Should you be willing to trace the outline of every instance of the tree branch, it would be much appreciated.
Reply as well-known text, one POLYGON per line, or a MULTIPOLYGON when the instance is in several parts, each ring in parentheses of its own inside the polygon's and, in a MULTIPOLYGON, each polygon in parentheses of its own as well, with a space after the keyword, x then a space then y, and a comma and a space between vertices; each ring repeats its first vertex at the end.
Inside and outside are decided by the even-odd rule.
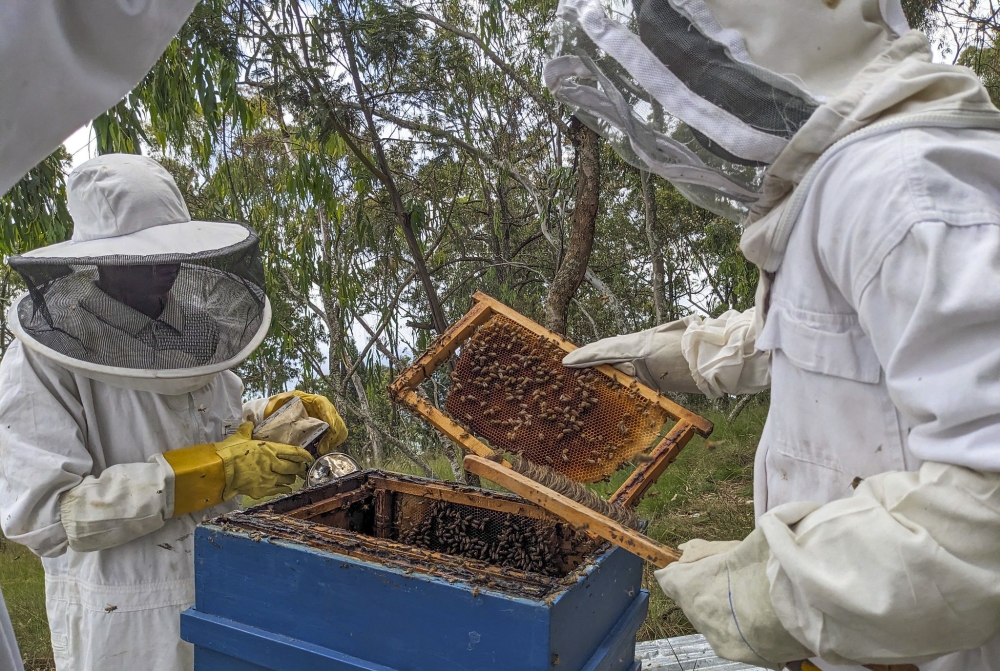
MULTIPOLYGON (((547 215, 540 194, 531 182, 508 162, 494 157, 447 131, 424 123, 407 119, 375 109, 374 114, 401 127, 420 132, 425 132, 433 136, 442 138, 512 176, 529 194, 536 206, 540 221, 542 235, 553 248, 557 250, 561 247, 546 225, 547 215)), ((620 301, 607 285, 596 274, 591 268, 587 266, 584 277, 591 286, 605 297, 615 319, 616 325, 621 332, 625 331, 624 316, 620 301)))
POLYGON ((593 246, 599 203, 601 168, 600 161, 600 147, 597 133, 576 120, 574 126, 579 164, 579 172, 572 226, 567 247, 550 286, 544 305, 545 327, 561 335, 566 334, 569 305, 585 276, 593 246))
POLYGON ((513 80, 531 97, 546 116, 562 133, 569 135, 571 131, 569 127, 557 112, 544 98, 540 92, 522 77, 506 62, 497 54, 477 35, 447 22, 432 14, 418 11, 417 16, 433 23, 439 27, 467 40, 474 42, 491 61, 505 74, 513 80))
POLYGON ((640 170, 640 177, 645 213, 645 230, 651 256, 652 274, 652 286, 656 324, 661 324, 665 322, 668 309, 666 304, 664 279, 665 271, 662 247, 657 238, 657 206, 655 190, 652 176, 649 172, 640 170))
MULTIPOLYGON (((372 143, 381 171, 384 176, 383 183, 389 193, 398 222, 415 263, 418 274, 423 284, 430 309, 432 320, 438 333, 442 333, 447 329, 448 324, 435 287, 426 267, 424 256, 413 229, 411 214, 407 212, 398 189, 391 174, 379 133, 374 121, 371 106, 366 104, 364 90, 357 61, 352 33, 348 29, 345 16, 337 2, 330 5, 337 16, 340 33, 348 59, 348 66, 362 112, 365 117, 372 143)), ((296 14, 298 17, 298 6, 296 5, 296 14)))

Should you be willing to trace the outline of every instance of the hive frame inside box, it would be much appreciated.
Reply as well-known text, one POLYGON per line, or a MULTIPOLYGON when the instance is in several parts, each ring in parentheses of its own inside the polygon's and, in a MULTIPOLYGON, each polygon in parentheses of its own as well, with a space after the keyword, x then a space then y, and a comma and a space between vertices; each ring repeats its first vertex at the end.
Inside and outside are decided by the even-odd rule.
MULTIPOLYGON (((500 315, 535 334, 553 341, 567 353, 577 349, 575 345, 551 331, 528 319, 502 303, 483 293, 477 292, 473 295, 474 307, 446 331, 406 370, 390 385, 390 393, 393 399, 423 417, 451 440, 469 452, 484 457, 491 457, 494 451, 474 436, 470 432, 417 393, 417 387, 433 374, 434 370, 448 361, 463 344, 470 339, 477 329, 496 315, 500 315)), ((594 368, 625 387, 630 387, 647 400, 659 406, 676 423, 652 449, 647 457, 609 499, 615 503, 632 506, 638 503, 646 491, 659 477, 695 434, 706 437, 712 432, 713 426, 710 421, 686 409, 608 364, 594 368)))
POLYGON ((404 499, 419 499, 479 510, 484 513, 503 513, 538 522, 565 525, 565 521, 533 503, 511 494, 376 470, 366 470, 354 473, 322 486, 311 488, 224 516, 217 521, 221 526, 267 537, 293 539, 387 565, 399 565, 411 571, 453 575, 469 582, 538 598, 575 581, 594 558, 607 551, 608 546, 601 541, 588 540, 584 546, 564 557, 571 563, 559 577, 496 565, 489 562, 413 545, 392 536, 404 499), (339 516, 367 498, 372 502, 373 534, 348 529, 348 520, 339 516))

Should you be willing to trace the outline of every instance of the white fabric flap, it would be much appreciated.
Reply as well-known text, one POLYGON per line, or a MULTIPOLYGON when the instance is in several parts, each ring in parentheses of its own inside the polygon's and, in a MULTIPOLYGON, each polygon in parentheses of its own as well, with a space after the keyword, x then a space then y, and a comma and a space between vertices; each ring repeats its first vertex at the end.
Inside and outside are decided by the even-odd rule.
POLYGON ((820 314, 794 308, 780 301, 771 305, 762 331, 757 340, 757 348, 761 350, 781 350, 796 366, 809 371, 872 384, 878 383, 881 377, 881 366, 871 342, 862 330, 855 315, 820 314))

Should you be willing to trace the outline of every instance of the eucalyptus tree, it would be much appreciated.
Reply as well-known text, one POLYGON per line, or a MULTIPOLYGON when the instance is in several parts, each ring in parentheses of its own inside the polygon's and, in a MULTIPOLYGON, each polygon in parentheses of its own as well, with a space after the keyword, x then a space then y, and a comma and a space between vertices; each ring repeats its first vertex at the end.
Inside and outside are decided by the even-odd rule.
MULTIPOLYGON (((38 164, 5 194, 0 194, 0 253, 5 257, 22 253, 41 246, 63 241, 68 238, 72 230, 72 223, 66 207, 65 174, 71 156, 61 147, 38 164)), ((0 353, 5 351, 13 336, 7 327, 7 312, 11 302, 17 293, 24 290, 24 286, 18 275, 5 265, 0 274, 0 353)))
POLYGON ((482 24, 506 29, 487 40, 463 21, 468 6, 440 6, 437 15, 388 3, 215 2, 204 3, 142 84, 94 125, 101 151, 135 151, 145 146, 173 159, 194 211, 247 221, 261 233, 278 327, 245 369, 250 386, 267 393, 294 378, 323 387, 364 426, 375 459, 384 443, 396 446, 426 470, 393 411, 378 417, 385 396, 380 387, 432 333, 444 331, 449 319, 464 311, 472 289, 484 287, 523 305, 534 304, 553 273, 550 243, 537 229, 537 216, 573 186, 560 163, 562 139, 551 134, 567 124, 541 93, 537 80, 538 58, 499 56, 497 50, 520 51, 533 35, 515 41, 509 20, 482 24), (353 341, 358 328, 369 331, 363 348, 353 341), (409 329, 418 333, 408 344, 400 341, 409 329), (525 85, 535 108, 525 110, 525 85))

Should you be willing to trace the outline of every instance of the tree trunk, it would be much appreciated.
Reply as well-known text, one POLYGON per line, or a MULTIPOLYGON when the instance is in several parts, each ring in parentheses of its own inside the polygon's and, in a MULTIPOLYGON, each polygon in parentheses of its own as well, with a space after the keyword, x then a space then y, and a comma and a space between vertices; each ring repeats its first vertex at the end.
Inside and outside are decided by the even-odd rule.
POLYGON ((652 285, 656 325, 662 324, 667 321, 668 309, 665 293, 665 268, 662 247, 657 236, 657 207, 652 175, 645 171, 640 171, 643 198, 645 209, 645 229, 651 256, 652 268, 652 285))
MULTIPOLYGON (((414 261, 418 275, 424 288, 430 309, 432 324, 439 335, 447 329, 448 324, 435 287, 426 266, 425 259, 418 240, 415 235, 409 213, 405 211, 401 200, 397 194, 393 199, 395 209, 406 242, 414 261)), ((392 186, 393 194, 396 186, 392 186)))
MULTIPOLYGON (((372 452, 372 459, 375 467, 380 468, 384 465, 384 461, 381 448, 381 445, 376 432, 372 427, 367 424, 365 426, 372 452)), ((351 380, 358 398, 359 404, 363 412, 372 417, 371 409, 369 405, 365 388, 358 374, 354 372, 351 376, 351 380)))
POLYGON ((545 302, 545 326, 558 334, 565 335, 569 305, 585 276, 593 246, 600 193, 600 147, 597 133, 573 118, 571 126, 575 132, 573 141, 576 148, 579 165, 575 207, 567 246, 550 287, 545 302))

